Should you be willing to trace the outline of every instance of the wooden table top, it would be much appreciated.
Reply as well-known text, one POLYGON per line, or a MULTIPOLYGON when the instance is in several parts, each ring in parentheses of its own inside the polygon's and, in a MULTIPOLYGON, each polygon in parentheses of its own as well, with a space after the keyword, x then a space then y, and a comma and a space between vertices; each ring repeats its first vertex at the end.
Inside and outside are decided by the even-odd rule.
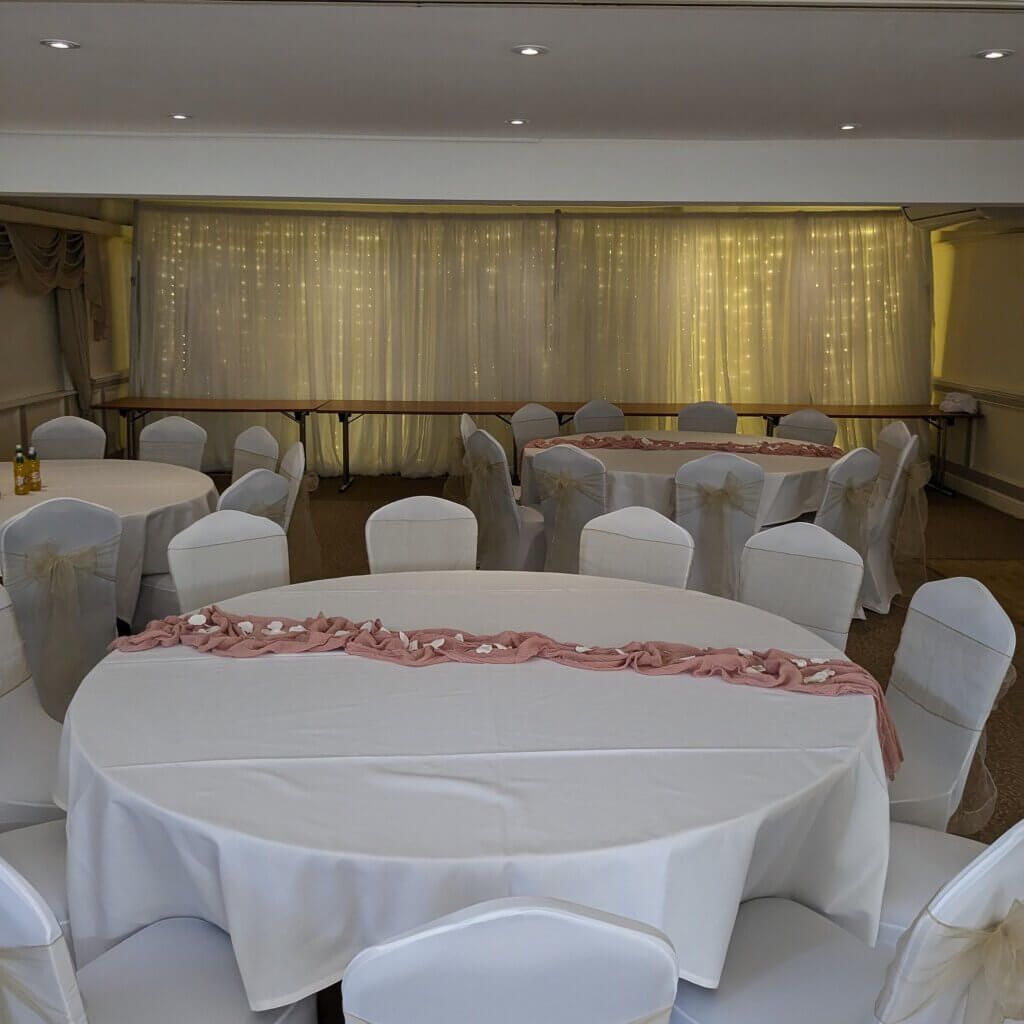
POLYGON ((238 399, 216 398, 184 398, 149 396, 128 396, 95 403, 94 408, 119 411, 188 412, 297 412, 311 413, 319 410, 326 400, 320 399, 238 399))

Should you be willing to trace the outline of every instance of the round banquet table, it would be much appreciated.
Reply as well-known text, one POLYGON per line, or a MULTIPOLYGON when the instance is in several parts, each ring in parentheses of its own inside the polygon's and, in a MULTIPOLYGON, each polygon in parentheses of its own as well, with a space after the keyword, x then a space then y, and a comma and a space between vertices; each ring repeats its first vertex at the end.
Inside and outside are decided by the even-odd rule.
MULTIPOLYGON (((760 690, 711 678, 581 670, 543 660, 507 665, 444 664, 417 669, 342 653, 305 653, 233 659, 176 647, 111 654, 87 677, 71 704, 63 732, 58 800, 68 810, 68 886, 72 933, 80 965, 146 924, 177 914, 204 918, 229 932, 250 1003, 255 1010, 281 1005, 334 983, 360 949, 472 903, 511 894, 557 897, 652 924, 668 933, 679 955, 682 976, 709 987, 717 984, 740 900, 783 894, 827 914, 869 942, 875 938, 887 864, 889 804, 871 697, 829 698, 760 690)), ((714 646, 777 647, 815 657, 843 657, 806 630, 762 611, 701 594, 624 581, 555 574, 467 572, 378 575, 317 581, 236 598, 222 606, 238 614, 303 618, 323 612, 360 621, 378 616, 389 629, 449 626, 480 634, 529 629, 592 646, 664 638, 714 646)))
POLYGON ((44 460, 41 465, 43 489, 21 497, 5 489, 0 500, 0 525, 36 504, 56 497, 73 497, 108 507, 121 517, 123 525, 118 557, 116 588, 118 617, 127 622, 132 620, 142 574, 168 573, 167 545, 176 534, 217 507, 217 491, 210 477, 193 470, 169 464, 120 460, 44 460))
MULTIPOLYGON (((632 506, 647 506, 673 519, 675 510, 675 473, 681 465, 714 452, 696 449, 658 451, 588 448, 587 453, 596 457, 605 465, 607 476, 607 506, 609 511, 632 506)), ((818 508, 825 489, 827 473, 835 459, 806 456, 748 453, 735 452, 763 467, 765 479, 757 523, 758 527, 791 521, 818 508)), ((633 436, 712 444, 725 443, 745 445, 785 441, 779 438, 687 431, 619 431, 595 433, 593 436, 633 436)), ((522 490, 521 505, 535 505, 540 502, 531 468, 532 459, 540 449, 525 448, 521 468, 522 490)), ((571 443, 586 435, 566 435, 559 440, 571 443)))

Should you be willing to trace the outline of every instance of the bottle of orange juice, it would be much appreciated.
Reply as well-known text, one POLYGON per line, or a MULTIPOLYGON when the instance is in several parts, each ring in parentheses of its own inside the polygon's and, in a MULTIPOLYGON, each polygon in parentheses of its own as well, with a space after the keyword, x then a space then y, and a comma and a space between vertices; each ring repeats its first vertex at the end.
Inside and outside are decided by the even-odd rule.
POLYGON ((41 480, 40 461, 35 446, 29 446, 27 461, 30 491, 37 492, 41 490, 41 480))
POLYGON ((16 453, 14 463, 14 487, 16 495, 25 495, 29 493, 30 489, 26 464, 24 455, 19 444, 16 453))

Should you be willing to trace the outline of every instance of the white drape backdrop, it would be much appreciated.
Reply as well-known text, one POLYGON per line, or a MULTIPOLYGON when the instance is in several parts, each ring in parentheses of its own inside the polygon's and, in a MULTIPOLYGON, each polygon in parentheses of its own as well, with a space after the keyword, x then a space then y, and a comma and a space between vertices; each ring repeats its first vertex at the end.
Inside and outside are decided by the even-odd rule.
MULTIPOLYGON (((931 395, 931 274, 928 235, 911 227, 898 212, 746 215, 359 215, 142 207, 137 224, 139 328, 132 368, 132 388, 138 393, 201 397, 584 400, 602 396, 615 400, 834 403, 928 403, 931 395)), ((448 470, 458 426, 453 417, 370 417, 352 425, 352 471, 436 474, 448 470)), ((319 415, 310 424, 311 464, 322 474, 341 472, 337 421, 319 415)), ((228 466, 234 434, 261 417, 206 416, 208 467, 228 466)), ((870 424, 845 420, 838 441, 845 446, 870 441, 870 424)), ((295 431, 282 417, 263 420, 285 442, 295 431)), ((486 425, 504 439, 508 428, 495 420, 486 425)))

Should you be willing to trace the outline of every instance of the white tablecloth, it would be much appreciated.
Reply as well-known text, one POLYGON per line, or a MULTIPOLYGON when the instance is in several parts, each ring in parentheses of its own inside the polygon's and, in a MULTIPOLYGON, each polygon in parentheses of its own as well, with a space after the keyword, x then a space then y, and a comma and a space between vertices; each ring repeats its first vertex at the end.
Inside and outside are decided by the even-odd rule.
POLYGON ((132 620, 142 574, 168 572, 167 545, 176 534, 216 508, 217 491, 210 477, 190 469, 166 464, 111 459, 107 460, 44 460, 41 466, 43 490, 20 497, 6 488, 0 498, 0 525, 31 506, 55 497, 73 497, 108 507, 121 516, 123 525, 117 568, 117 616, 127 622, 132 620))
MULTIPOLYGON (((675 510, 675 473, 681 465, 713 453, 709 450, 646 451, 634 449, 607 449, 593 448, 586 451, 601 460, 607 470, 607 502, 609 511, 631 506, 647 506, 673 519, 675 510)), ((826 474, 835 459, 800 456, 787 456, 737 453, 764 467, 765 481, 758 519, 758 527, 791 521, 806 513, 817 510, 825 488, 826 474)), ((750 444, 783 439, 732 434, 648 430, 608 432, 607 436, 641 436, 686 441, 750 444)), ((531 464, 538 449, 526 448, 522 465, 522 505, 536 505, 538 500, 531 464)), ((570 442, 584 435, 572 435, 562 439, 570 442)))
MULTIPOLYGON (((541 661, 505 666, 449 665, 418 669, 332 653, 228 659, 180 648, 109 656, 87 677, 70 707, 63 734, 60 800, 68 807, 70 913, 76 950, 83 964, 130 932, 166 916, 195 914, 229 931, 249 998, 255 1010, 285 1003, 339 980, 349 960, 365 946, 477 901, 508 895, 555 896, 646 922, 666 931, 676 946, 684 978, 716 985, 741 899, 784 894, 828 914, 867 941, 875 937, 887 862, 889 808, 871 698, 827 698, 763 691, 710 679, 586 671, 541 661)), ((304 617, 322 611, 361 620, 379 615, 389 627, 454 626, 477 632, 535 628, 589 645, 659 638, 711 645, 776 646, 812 656, 840 656, 818 637, 775 616, 706 595, 614 580, 552 574, 466 572, 381 575, 308 583, 225 602, 233 612, 304 617)))

